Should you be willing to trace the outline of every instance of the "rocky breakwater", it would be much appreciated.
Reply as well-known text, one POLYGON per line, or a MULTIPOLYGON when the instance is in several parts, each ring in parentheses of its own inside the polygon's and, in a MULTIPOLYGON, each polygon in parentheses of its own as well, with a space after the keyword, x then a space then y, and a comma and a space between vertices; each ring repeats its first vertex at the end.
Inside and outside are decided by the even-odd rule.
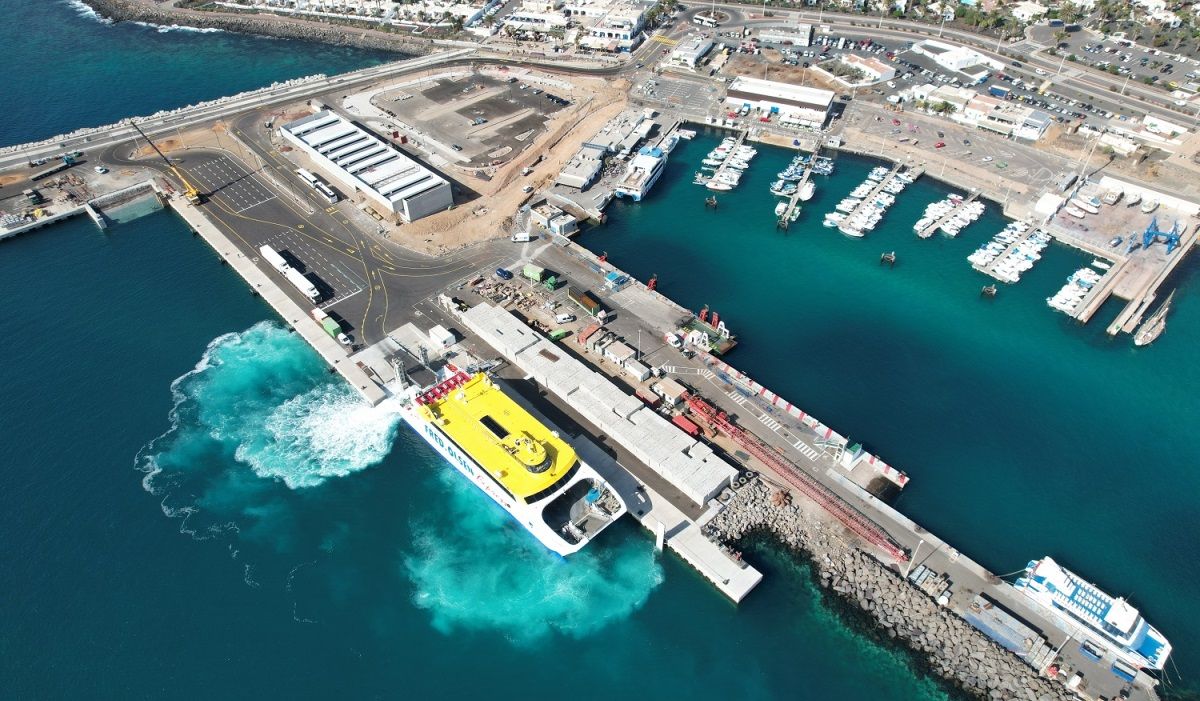
POLYGON ((215 29, 280 38, 304 40, 357 48, 398 52, 408 55, 421 55, 429 52, 433 46, 430 42, 417 38, 390 35, 384 31, 265 15, 243 14, 213 10, 200 11, 177 8, 165 3, 160 4, 143 0, 81 0, 103 17, 114 22, 127 21, 144 23, 165 27, 180 26, 215 29))
POLYGON ((886 637, 900 640, 926 661, 929 671, 976 697, 992 700, 1063 701, 1076 698, 1061 685, 1045 677, 902 578, 894 571, 847 541, 841 528, 831 527, 811 503, 795 502, 756 479, 739 489, 724 509, 705 527, 709 538, 734 548, 746 538, 764 534, 788 547, 795 554, 809 556, 821 585, 867 615, 886 637))

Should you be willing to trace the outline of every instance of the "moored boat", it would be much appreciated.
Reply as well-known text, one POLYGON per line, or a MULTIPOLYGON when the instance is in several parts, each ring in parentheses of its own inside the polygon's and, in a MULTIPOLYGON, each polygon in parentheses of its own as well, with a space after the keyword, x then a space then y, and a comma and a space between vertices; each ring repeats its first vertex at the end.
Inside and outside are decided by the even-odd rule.
POLYGON ((1147 320, 1140 325, 1135 334, 1134 339, 1135 345, 1140 347, 1148 345, 1156 340, 1166 328, 1166 317, 1169 312, 1175 291, 1172 291, 1164 302, 1147 320))

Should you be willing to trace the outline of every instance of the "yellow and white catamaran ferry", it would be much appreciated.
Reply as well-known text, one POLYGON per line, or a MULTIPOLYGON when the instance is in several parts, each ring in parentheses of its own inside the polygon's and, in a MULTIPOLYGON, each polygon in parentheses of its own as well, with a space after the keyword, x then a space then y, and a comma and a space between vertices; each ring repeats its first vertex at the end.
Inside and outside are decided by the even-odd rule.
POLYGON ((526 411, 482 373, 472 375, 449 365, 439 380, 426 388, 410 386, 399 394, 405 421, 452 465, 511 514, 546 547, 563 556, 576 552, 628 510, 618 494, 591 466, 583 462, 569 444, 526 411))

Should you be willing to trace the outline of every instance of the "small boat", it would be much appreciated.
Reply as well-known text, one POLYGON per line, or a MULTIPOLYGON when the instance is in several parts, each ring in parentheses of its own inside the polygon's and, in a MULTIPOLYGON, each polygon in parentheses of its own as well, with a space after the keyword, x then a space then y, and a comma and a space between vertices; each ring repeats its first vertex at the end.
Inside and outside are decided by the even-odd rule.
POLYGON ((1165 301, 1136 331, 1134 341, 1135 345, 1140 347, 1148 345, 1158 338, 1165 329, 1165 320, 1174 296, 1174 289, 1165 301))
POLYGON ((1103 195, 1101 199, 1102 203, 1106 205, 1115 205, 1120 200, 1123 195, 1123 191, 1119 189, 1114 190, 1110 190, 1103 195))
POLYGON ((805 182, 800 191, 799 197, 801 201, 808 201, 813 197, 815 190, 815 186, 811 180, 806 182, 805 182))
POLYGON ((1159 204, 1157 200, 1147 200, 1141 205, 1140 212, 1147 214, 1154 212, 1158 208, 1159 204))
POLYGON ((784 215, 787 210, 788 206, 787 202, 780 202, 776 205, 775 212, 775 216, 780 217, 784 215))
POLYGON ((1092 261, 1091 265, 1097 269, 1107 271, 1111 269, 1111 264, 1107 262, 1097 259, 1092 261))
POLYGON ((706 187, 711 190, 718 191, 729 191, 733 189, 733 186, 727 183, 713 180, 707 183, 706 187))
POLYGON ((1116 236, 1109 242, 1109 246, 1112 248, 1119 246, 1124 240, 1122 236, 1116 236))
POLYGON ((1073 206, 1068 206, 1063 210, 1068 214, 1076 218, 1082 219, 1086 215, 1083 211, 1073 206))
POLYGON ((1136 192, 1129 195, 1126 199, 1126 206, 1131 207, 1135 206, 1141 203, 1142 198, 1141 194, 1136 192))

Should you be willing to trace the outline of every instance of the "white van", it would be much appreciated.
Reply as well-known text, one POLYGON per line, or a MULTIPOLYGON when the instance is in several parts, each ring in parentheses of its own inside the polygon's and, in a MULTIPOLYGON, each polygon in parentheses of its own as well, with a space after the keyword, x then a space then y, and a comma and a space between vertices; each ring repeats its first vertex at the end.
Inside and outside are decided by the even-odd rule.
POLYGON ((528 242, 532 240, 531 235, 527 232, 516 232, 511 237, 511 242, 528 242))
POLYGON ((556 315, 555 319, 556 323, 560 324, 564 324, 572 322, 576 320, 576 317, 572 314, 563 313, 556 315))

